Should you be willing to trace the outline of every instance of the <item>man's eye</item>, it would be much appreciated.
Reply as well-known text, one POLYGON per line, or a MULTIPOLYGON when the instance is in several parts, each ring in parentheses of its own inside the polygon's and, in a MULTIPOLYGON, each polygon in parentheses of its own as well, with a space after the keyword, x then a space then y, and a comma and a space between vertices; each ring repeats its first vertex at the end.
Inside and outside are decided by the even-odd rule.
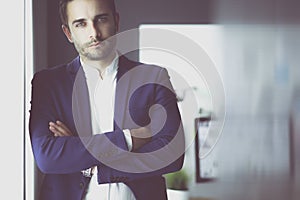
POLYGON ((76 29, 77 28, 83 27, 87 24, 84 22, 79 22, 75 24, 76 29))
POLYGON ((97 19, 97 22, 102 23, 108 21, 108 18, 106 17, 101 17, 97 19))

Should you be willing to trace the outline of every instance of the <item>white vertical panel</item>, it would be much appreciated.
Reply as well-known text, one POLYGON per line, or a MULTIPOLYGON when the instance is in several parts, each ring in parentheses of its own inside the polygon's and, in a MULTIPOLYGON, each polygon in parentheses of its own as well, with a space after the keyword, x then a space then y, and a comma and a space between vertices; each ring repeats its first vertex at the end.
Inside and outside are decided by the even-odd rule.
POLYGON ((25 135, 24 141, 25 147, 25 187, 26 192, 25 194, 26 200, 34 200, 34 161, 29 135, 29 127, 28 129, 29 119, 30 102, 31 96, 31 81, 33 74, 33 26, 32 21, 33 23, 33 18, 32 1, 25 1, 25 58, 25 96, 25 110, 24 108, 25 116, 25 131, 24 129, 25 135))
POLYGON ((1 197, 7 199, 23 199, 23 161, 24 117, 24 0, 15 0, 2 2, 3 4, 0 9, 1 27, 0 40, 1 48, 0 53, 1 57, 0 90, 2 94, 0 100, 1 134, 0 147, 1 163, 0 168, 2 184, 1 185, 1 197))

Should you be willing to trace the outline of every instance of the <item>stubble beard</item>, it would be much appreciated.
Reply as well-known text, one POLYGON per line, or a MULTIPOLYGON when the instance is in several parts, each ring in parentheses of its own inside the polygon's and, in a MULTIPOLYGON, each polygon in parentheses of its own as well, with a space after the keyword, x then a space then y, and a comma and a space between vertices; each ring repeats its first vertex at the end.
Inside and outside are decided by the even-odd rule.
POLYGON ((107 58, 114 52, 115 52, 116 44, 116 38, 114 37, 112 37, 107 39, 99 42, 101 42, 101 43, 99 47, 92 49, 94 48, 90 48, 90 46, 92 42, 86 43, 82 45, 81 45, 76 42, 74 42, 74 45, 80 56, 83 57, 88 60, 95 61, 105 60, 107 58))

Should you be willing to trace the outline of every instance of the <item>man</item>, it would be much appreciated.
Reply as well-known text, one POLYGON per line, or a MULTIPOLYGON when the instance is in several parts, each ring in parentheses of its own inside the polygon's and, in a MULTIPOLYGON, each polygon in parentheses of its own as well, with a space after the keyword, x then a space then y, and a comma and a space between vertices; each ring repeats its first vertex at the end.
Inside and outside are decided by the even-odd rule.
POLYGON ((46 200, 78 200, 82 199, 93 200, 101 199, 140 200, 167 199, 165 183, 163 175, 180 169, 183 163, 184 143, 184 138, 175 95, 165 69, 131 61, 121 55, 115 50, 116 40, 113 36, 117 33, 119 26, 119 16, 115 9, 114 0, 61 0, 60 5, 60 10, 63 31, 70 42, 74 44, 79 56, 70 63, 36 73, 32 81, 32 93, 30 121, 30 133, 33 151, 37 165, 45 175, 42 184, 39 199, 46 200))

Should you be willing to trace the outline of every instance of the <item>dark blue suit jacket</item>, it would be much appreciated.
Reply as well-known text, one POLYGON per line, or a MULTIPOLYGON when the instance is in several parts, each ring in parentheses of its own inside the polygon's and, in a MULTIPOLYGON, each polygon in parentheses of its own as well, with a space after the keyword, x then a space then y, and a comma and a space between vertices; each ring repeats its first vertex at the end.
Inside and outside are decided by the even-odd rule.
POLYGON ((98 179, 99 183, 123 182, 129 186, 138 200, 166 199, 166 189, 163 174, 179 170, 183 165, 184 139, 180 116, 177 105, 176 97, 174 93, 166 70, 160 67, 147 65, 131 61, 121 55, 118 66, 114 120, 114 131, 96 135, 91 134, 90 108, 87 87, 84 74, 78 57, 70 63, 36 73, 32 81, 32 91, 30 117, 30 134, 34 156, 38 167, 44 174, 39 199, 44 200, 78 200, 83 199, 86 193, 90 179, 82 175, 81 171, 92 166, 98 166, 98 179), (134 156, 129 154, 122 130, 149 125, 155 134, 150 142, 138 150, 134 156), (48 122, 60 120, 67 125, 74 135, 67 137, 54 137, 48 128, 48 122))

